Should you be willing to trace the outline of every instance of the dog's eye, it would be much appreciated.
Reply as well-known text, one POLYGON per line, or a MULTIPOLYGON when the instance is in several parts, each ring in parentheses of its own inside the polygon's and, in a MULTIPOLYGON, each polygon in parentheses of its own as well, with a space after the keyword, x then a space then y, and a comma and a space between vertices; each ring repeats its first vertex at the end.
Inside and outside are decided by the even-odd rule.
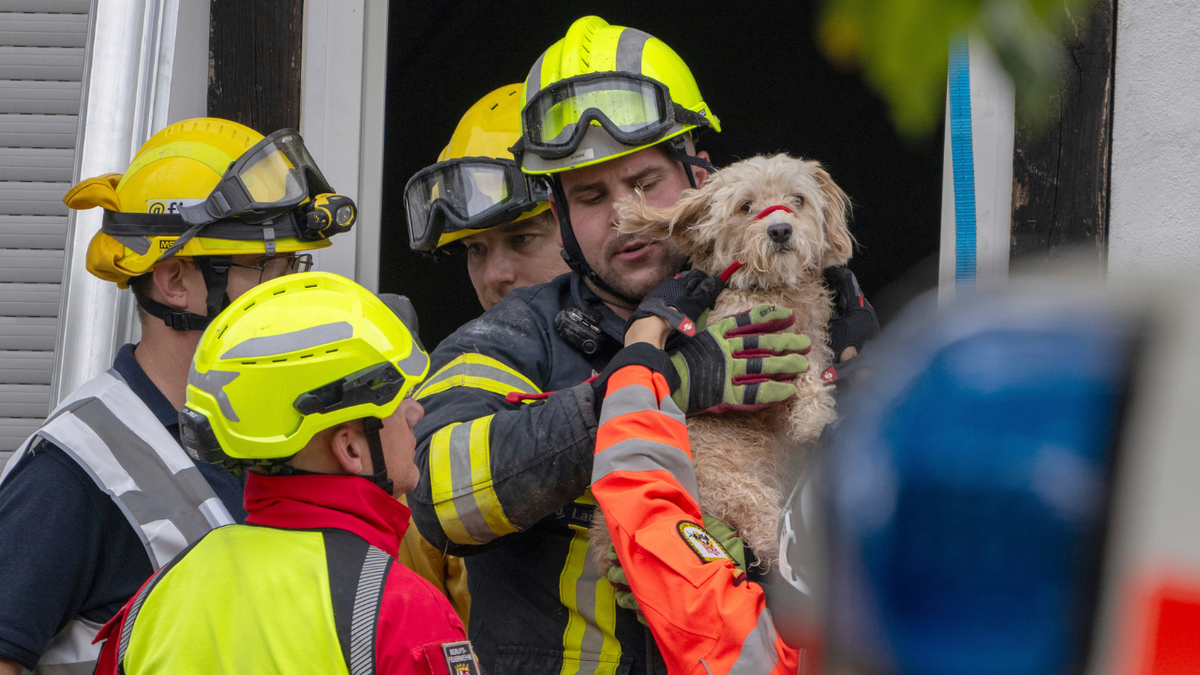
POLYGON ((793 195, 793 200, 797 207, 803 207, 805 204, 805 199, 803 195, 793 195))
POLYGON ((747 200, 741 204, 739 210, 744 213, 749 213, 751 209, 752 205, 751 201, 747 200))

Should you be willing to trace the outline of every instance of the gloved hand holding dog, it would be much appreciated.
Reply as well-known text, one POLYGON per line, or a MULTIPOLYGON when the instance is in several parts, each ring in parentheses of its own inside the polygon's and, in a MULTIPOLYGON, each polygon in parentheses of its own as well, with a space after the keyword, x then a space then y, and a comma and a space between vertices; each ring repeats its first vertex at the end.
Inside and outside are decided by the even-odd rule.
POLYGON ((746 312, 721 319, 686 341, 670 356, 682 383, 672 393, 673 400, 685 414, 717 413, 729 410, 750 411, 785 402, 798 395, 793 381, 809 368, 806 356, 810 348, 810 340, 807 336, 782 332, 795 322, 792 310, 764 303, 746 312))
POLYGON ((650 316, 658 316, 664 319, 674 328, 691 337, 696 331, 695 325, 705 311, 712 308, 725 285, 720 279, 709 275, 698 269, 692 269, 665 281, 650 291, 630 317, 626 324, 626 330, 637 320, 650 316))

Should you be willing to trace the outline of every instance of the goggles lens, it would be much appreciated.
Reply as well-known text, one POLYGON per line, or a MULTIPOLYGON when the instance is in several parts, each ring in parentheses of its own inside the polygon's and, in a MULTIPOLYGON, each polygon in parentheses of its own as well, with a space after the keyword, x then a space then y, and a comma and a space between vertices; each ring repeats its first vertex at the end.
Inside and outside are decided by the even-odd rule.
POLYGON ((184 220, 193 225, 204 224, 227 218, 241 218, 250 222, 259 222, 301 203, 307 198, 333 191, 307 150, 301 137, 295 130, 285 129, 269 135, 232 163, 224 176, 203 204, 185 206, 181 210, 184 220))
POLYGON ((482 229, 498 224, 511 213, 512 217, 528 208, 536 200, 514 161, 479 158, 467 158, 439 163, 419 173, 410 180, 406 188, 405 199, 410 229, 410 246, 416 250, 432 250, 443 233, 466 229, 482 229))
POLYGON ((651 80, 616 74, 595 78, 563 81, 544 90, 524 110, 527 139, 532 141, 531 148, 569 148, 581 140, 586 123, 603 126, 618 140, 624 143, 638 143, 658 135, 672 120, 667 97, 662 85, 651 80))

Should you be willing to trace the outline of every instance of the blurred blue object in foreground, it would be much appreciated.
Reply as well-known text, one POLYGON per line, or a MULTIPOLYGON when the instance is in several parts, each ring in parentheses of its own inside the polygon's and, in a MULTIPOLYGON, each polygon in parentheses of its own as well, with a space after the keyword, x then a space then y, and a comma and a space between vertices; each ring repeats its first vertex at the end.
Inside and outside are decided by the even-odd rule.
POLYGON ((913 317, 883 338, 870 362, 871 377, 841 404, 842 419, 831 433, 825 457, 824 492, 829 522, 828 655, 854 672, 935 675, 1053 675, 1080 671, 1086 660, 1096 599, 1114 449, 1135 346, 1130 320, 1100 301, 1062 300, 1035 294, 977 297, 927 320, 913 317))

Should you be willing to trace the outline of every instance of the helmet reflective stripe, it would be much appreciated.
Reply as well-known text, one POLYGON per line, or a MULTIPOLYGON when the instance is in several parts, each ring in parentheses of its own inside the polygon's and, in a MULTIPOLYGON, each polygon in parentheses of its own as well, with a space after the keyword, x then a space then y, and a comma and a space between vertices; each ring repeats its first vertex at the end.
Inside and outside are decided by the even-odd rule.
POLYGON ((251 338, 234 346, 221 355, 222 359, 265 357, 279 355, 294 351, 304 350, 353 337, 354 329, 350 323, 342 321, 315 326, 277 335, 251 338))
MULTIPOLYGON (((46 423, 15 452, 0 475, 0 484, 41 437, 56 445, 88 473, 103 493, 109 494, 142 542, 151 566, 157 569, 213 528, 233 523, 233 519, 200 472, 150 410, 124 381, 110 371, 83 385, 61 403, 46 423)), ((100 653, 90 645, 101 625, 78 620, 70 622, 51 642, 39 665, 90 664, 100 653)), ((79 672, 90 672, 88 665, 78 665, 79 672)))

